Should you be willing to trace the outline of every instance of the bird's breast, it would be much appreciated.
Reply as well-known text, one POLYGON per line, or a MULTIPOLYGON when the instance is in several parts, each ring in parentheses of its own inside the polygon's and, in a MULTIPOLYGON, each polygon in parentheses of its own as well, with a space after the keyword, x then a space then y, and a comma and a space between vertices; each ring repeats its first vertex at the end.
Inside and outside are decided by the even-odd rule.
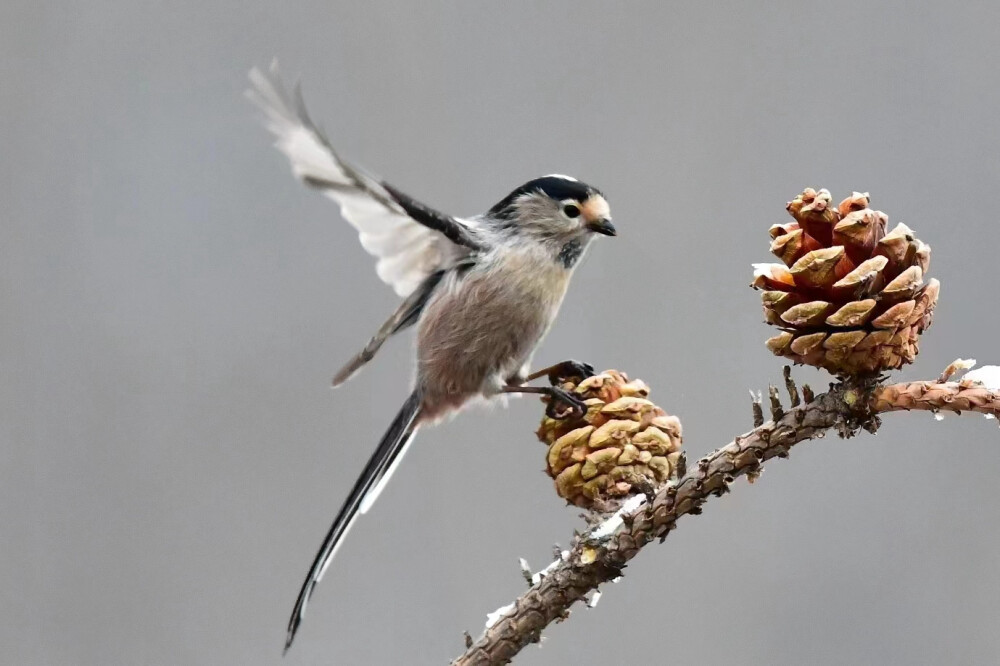
POLYGON ((483 258, 461 276, 455 275, 437 291, 425 308, 418 326, 418 352, 421 380, 431 386, 454 384, 462 392, 475 390, 492 375, 514 372, 527 360, 552 323, 568 287, 570 272, 549 257, 540 257, 527 252, 508 251, 483 258))
POLYGON ((497 259, 496 265, 489 270, 500 283, 505 284, 526 304, 530 304, 543 309, 558 307, 566 292, 571 274, 560 262, 555 261, 547 254, 543 255, 527 252, 512 252, 497 259))
POLYGON ((543 333, 554 317, 565 295, 571 273, 547 256, 539 256, 530 252, 507 251, 486 257, 443 288, 429 305, 424 327, 435 327, 447 323, 447 328, 455 331, 472 332, 481 335, 498 328, 506 332, 518 331, 527 338, 543 333))

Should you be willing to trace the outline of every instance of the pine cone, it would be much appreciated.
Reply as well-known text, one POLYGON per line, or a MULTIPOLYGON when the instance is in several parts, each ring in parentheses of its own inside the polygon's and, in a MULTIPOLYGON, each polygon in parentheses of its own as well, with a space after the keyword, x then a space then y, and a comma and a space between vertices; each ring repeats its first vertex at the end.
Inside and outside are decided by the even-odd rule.
POLYGON ((537 433, 540 440, 548 445, 547 472, 554 479, 557 493, 572 504, 586 508, 604 508, 607 502, 659 486, 676 473, 681 456, 681 423, 677 417, 669 415, 647 399, 649 389, 641 380, 631 381, 622 373, 609 370, 583 380, 577 385, 569 381, 561 386, 581 396, 588 407, 587 413, 579 419, 555 419, 545 416, 537 433))
POLYGON ((844 376, 871 374, 898 368, 913 361, 918 352, 918 337, 930 324, 939 292, 939 281, 932 279, 925 286, 923 278, 929 267, 930 247, 914 237, 912 230, 902 223, 886 234, 887 215, 869 208, 869 195, 855 192, 834 209, 829 191, 808 189, 786 205, 795 222, 771 226, 771 250, 784 264, 756 264, 753 287, 761 290, 766 322, 783 330, 765 343, 773 353, 844 376))

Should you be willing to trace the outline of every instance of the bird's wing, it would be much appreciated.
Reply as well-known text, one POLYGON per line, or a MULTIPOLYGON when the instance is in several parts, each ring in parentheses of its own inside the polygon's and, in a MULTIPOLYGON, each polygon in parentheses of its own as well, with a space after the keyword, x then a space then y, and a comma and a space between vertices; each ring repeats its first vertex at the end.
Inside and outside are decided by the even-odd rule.
POLYGON ((347 362, 337 373, 333 379, 332 385, 337 388, 357 373, 364 365, 370 361, 389 337, 414 324, 419 317, 424 307, 445 274, 443 269, 432 274, 413 291, 400 305, 397 309, 368 342, 365 347, 347 362))
POLYGON ((320 129, 310 120, 297 86, 291 95, 284 86, 274 63, 267 73, 255 68, 249 74, 252 86, 247 94, 266 114, 268 128, 277 136, 276 146, 289 158, 294 174, 306 184, 318 189, 340 206, 342 217, 357 229, 363 248, 378 259, 376 268, 379 276, 401 296, 408 296, 429 276, 482 246, 471 221, 458 219, 436 211, 414 200, 393 187, 340 159, 320 129))

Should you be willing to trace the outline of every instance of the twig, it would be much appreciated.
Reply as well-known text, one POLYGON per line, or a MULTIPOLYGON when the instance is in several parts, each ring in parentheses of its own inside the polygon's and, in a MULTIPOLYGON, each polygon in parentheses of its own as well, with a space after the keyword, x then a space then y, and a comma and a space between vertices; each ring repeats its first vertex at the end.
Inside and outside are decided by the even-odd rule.
POLYGON ((791 374, 791 367, 786 364, 783 368, 783 376, 786 389, 789 395, 790 403, 791 407, 798 407, 800 404, 800 397, 794 380, 791 374))
POLYGON ((974 411, 995 418, 1000 417, 1000 393, 978 385, 961 382, 940 382, 918 381, 891 385, 882 388, 874 395, 874 409, 878 412, 905 411, 905 410, 950 411, 959 414, 965 411, 974 411))
POLYGON ((970 369, 976 365, 976 359, 962 359, 957 359, 947 366, 937 380, 937 383, 947 383, 956 373, 970 369))
POLYGON ((757 428, 703 458, 677 481, 660 487, 650 501, 644 502, 624 519, 619 518, 622 526, 601 542, 583 534, 566 556, 559 560, 494 623, 454 662, 452 666, 483 666, 508 663, 525 645, 539 640, 543 629, 554 621, 567 618, 570 606, 598 589, 601 584, 619 578, 628 562, 647 544, 657 538, 662 540, 675 528, 677 519, 684 515, 701 513, 701 506, 709 497, 727 492, 732 481, 742 475, 758 473, 761 463, 773 457, 786 457, 789 449, 796 443, 820 436, 834 426, 842 436, 851 436, 863 427, 872 431, 878 424, 877 413, 911 409, 963 411, 975 411, 994 417, 1000 416, 1000 392, 953 382, 914 382, 886 386, 841 384, 833 386, 828 393, 814 396, 804 390, 808 402, 757 428))
POLYGON ((762 426, 764 423, 764 418, 762 404, 762 397, 758 394, 754 394, 752 390, 750 392, 752 403, 752 412, 753 424, 755 428, 762 426))
POLYGON ((777 421, 783 417, 784 413, 783 407, 781 403, 778 388, 770 384, 768 388, 769 392, 770 410, 771 410, 772 420, 777 421))

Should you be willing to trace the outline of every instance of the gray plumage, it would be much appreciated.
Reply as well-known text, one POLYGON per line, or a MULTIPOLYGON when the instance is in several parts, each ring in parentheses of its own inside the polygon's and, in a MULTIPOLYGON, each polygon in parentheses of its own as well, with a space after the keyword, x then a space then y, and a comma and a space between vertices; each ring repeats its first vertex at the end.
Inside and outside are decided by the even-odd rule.
POLYGON ((539 392, 543 390, 524 386, 532 356, 556 317, 575 267, 596 234, 615 235, 606 200, 598 190, 569 177, 555 175, 534 179, 516 189, 482 215, 466 219, 445 215, 409 197, 390 185, 343 161, 310 119, 297 89, 293 96, 284 89, 273 65, 269 74, 253 69, 250 96, 264 111, 278 148, 289 157, 294 174, 341 205, 341 215, 358 230, 363 247, 377 258, 377 274, 405 299, 367 344, 335 375, 334 386, 342 384, 370 360, 389 337, 415 324, 417 369, 412 393, 373 454, 334 521, 305 579, 289 623, 286 649, 291 645, 312 593, 356 517, 369 508, 393 472, 420 424, 435 421, 477 399, 489 399, 502 393, 539 392))

